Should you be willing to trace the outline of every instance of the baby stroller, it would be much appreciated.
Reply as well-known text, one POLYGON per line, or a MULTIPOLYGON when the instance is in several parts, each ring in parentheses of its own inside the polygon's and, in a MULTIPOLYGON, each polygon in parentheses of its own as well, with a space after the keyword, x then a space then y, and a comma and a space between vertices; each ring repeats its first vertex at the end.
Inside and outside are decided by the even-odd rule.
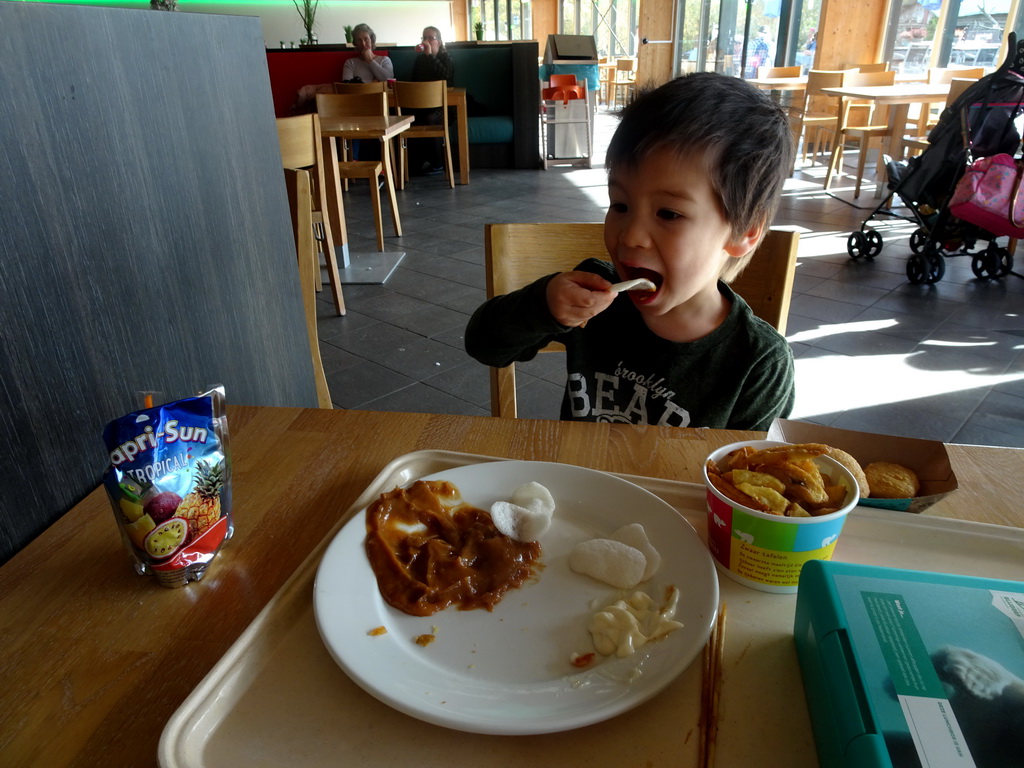
POLYGON ((1013 257, 1008 249, 997 244, 997 234, 952 216, 947 205, 969 161, 969 155, 976 159, 1002 153, 1016 155, 1022 145, 1018 120, 1024 112, 1024 42, 1018 47, 1015 34, 1010 33, 1008 58, 999 69, 970 86, 944 110, 928 137, 929 145, 923 153, 906 161, 893 162, 887 159, 889 195, 847 240, 847 252, 852 259, 873 259, 882 249, 882 235, 867 225, 880 215, 903 218, 916 223, 918 228, 910 235, 911 254, 906 271, 909 282, 930 284, 941 280, 945 272, 945 258, 955 255, 972 255, 972 270, 976 277, 995 279, 1013 273, 1013 257), (909 210, 910 216, 899 216, 892 211, 892 202, 896 195, 909 210), (986 244, 981 250, 975 250, 981 242, 986 244))

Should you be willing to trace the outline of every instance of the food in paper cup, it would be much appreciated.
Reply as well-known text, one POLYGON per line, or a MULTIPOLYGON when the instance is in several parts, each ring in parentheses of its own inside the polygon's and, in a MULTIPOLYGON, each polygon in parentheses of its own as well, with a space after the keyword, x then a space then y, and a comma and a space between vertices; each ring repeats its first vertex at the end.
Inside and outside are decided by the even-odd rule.
POLYGON ((859 500, 859 486, 852 473, 824 451, 775 441, 762 440, 734 443, 720 448, 709 456, 703 471, 706 488, 709 549, 722 570, 735 581, 763 591, 779 593, 796 593, 801 568, 809 559, 830 560, 847 516, 859 500), (753 494, 737 493, 719 481, 725 468, 730 467, 730 457, 746 456, 750 461, 736 463, 755 476, 739 475, 740 486, 753 494), (760 475, 786 476, 783 491, 777 491, 760 475), (768 457, 767 464, 759 460, 768 457))
POLYGON ((139 574, 152 574, 162 586, 176 588, 200 579, 224 543, 232 536, 230 462, 223 388, 216 388, 201 395, 130 413, 109 423, 103 432, 111 463, 104 474, 104 482, 124 543, 139 574))

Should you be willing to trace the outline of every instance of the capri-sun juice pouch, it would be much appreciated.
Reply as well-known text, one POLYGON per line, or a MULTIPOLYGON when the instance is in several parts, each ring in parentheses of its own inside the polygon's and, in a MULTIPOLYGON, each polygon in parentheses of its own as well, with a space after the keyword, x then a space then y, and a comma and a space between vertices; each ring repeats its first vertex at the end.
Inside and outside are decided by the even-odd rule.
POLYGON ((201 578, 212 560, 233 531, 231 516, 231 469, 223 388, 216 388, 201 395, 130 413, 109 423, 103 432, 111 463, 104 474, 104 482, 124 541, 140 574, 153 574, 161 585, 176 588, 201 578))

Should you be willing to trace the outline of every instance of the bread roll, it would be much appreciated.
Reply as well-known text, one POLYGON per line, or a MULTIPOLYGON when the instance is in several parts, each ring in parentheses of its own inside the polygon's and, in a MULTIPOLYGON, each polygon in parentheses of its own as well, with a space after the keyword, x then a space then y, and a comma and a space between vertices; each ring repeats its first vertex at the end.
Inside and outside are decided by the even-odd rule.
POLYGON ((856 480, 860 490, 861 497, 867 497, 871 495, 871 487, 867 477, 859 462, 852 456, 843 450, 828 446, 827 454, 848 469, 853 475, 856 480))
POLYGON ((889 462, 874 462, 867 465, 864 469, 871 492, 871 497, 878 498, 892 499, 911 498, 917 496, 920 490, 920 483, 919 479, 914 471, 904 466, 889 462))

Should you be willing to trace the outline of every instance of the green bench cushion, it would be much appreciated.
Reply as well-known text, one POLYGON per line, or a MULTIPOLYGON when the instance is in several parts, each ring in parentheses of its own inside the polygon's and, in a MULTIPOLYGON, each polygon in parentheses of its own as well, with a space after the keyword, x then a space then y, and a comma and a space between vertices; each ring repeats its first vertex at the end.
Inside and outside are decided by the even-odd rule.
POLYGON ((485 144, 508 143, 513 141, 514 133, 514 123, 512 117, 505 115, 497 115, 497 116, 469 117, 467 121, 469 144, 485 144))

